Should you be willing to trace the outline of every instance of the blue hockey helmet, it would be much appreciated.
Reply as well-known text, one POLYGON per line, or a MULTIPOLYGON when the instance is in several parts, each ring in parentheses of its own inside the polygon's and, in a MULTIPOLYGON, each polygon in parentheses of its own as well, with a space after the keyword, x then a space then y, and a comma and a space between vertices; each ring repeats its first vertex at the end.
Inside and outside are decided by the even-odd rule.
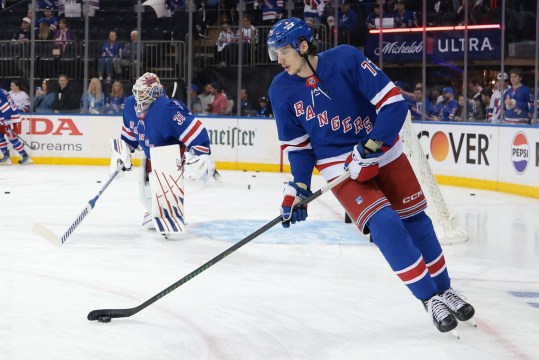
POLYGON ((290 18, 286 19, 283 19, 274 24, 269 32, 267 41, 269 57, 270 57, 271 61, 276 61, 278 57, 276 51, 276 49, 291 45, 295 50, 299 52, 299 48, 301 41, 305 40, 310 43, 312 43, 313 37, 313 31, 302 19, 296 18, 290 18))

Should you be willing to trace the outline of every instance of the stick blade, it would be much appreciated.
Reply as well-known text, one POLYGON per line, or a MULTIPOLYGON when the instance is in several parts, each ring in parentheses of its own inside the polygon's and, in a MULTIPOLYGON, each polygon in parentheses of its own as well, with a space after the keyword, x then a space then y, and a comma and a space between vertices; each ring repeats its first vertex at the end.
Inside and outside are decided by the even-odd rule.
POLYGON ((57 246, 61 246, 62 244, 61 239, 51 231, 42 225, 38 223, 35 223, 32 228, 32 231, 36 234, 45 239, 49 241, 53 244, 57 246))
POLYGON ((101 318, 116 318, 129 317, 134 314, 133 309, 101 309, 97 310, 93 310, 88 314, 87 318, 89 321, 93 321, 97 320, 101 318))

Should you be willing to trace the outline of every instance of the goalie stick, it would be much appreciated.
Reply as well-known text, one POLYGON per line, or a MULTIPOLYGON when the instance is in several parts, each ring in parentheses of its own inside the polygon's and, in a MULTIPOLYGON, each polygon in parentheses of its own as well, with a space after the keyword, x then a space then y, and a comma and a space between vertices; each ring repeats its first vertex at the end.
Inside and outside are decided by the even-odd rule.
POLYGON ((122 170, 120 166, 110 177, 95 197, 91 199, 79 215, 66 231, 61 237, 59 237, 42 225, 37 223, 33 224, 32 230, 33 232, 54 244, 59 246, 62 245, 95 206, 95 204, 99 198, 110 184, 122 170))
POLYGON ((171 98, 174 98, 175 96, 178 84, 175 80, 173 87, 173 89, 172 93, 171 98))
MULTIPOLYGON (((282 219, 280 215, 245 238, 213 258, 165 289, 143 303, 133 308, 119 309, 105 309, 93 310, 88 314, 87 319, 91 321, 99 320, 101 322, 110 322, 111 318, 129 317, 144 309, 165 296, 193 278, 217 263, 243 246, 268 230, 281 222, 282 219)), ((297 206, 306 205, 344 181, 349 178, 350 174, 347 170, 346 172, 296 205, 297 206)))

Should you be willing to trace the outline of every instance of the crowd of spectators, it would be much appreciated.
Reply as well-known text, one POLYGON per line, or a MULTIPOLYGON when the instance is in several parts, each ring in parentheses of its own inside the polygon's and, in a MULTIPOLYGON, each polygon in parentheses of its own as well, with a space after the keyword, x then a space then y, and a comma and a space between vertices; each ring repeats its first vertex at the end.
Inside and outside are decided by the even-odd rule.
MULTIPOLYGON (((124 98, 123 88, 128 86, 132 78, 122 75, 127 68, 132 75, 137 61, 137 51, 144 53, 144 47, 139 47, 139 34, 134 29, 130 34, 130 41, 119 39, 117 30, 109 30, 107 41, 101 44, 99 52, 93 55, 96 59, 95 69, 90 69, 91 80, 87 89, 75 92, 78 101, 72 101, 67 94, 63 96, 62 75, 57 82, 43 81, 41 88, 36 90, 34 102, 30 108, 42 112, 50 108, 56 112, 77 110, 86 113, 121 113, 124 98), (128 80, 122 84, 113 80, 128 80)), ((258 30, 261 26, 269 26, 289 14, 284 1, 270 1, 246 0, 244 16, 239 20, 236 1, 197 0, 194 20, 195 37, 206 38, 208 26, 221 26, 215 45, 215 56, 220 67, 238 64, 238 46, 243 46, 243 64, 251 63, 252 49, 264 43, 264 34, 258 30)), ((430 120, 463 121, 497 121, 496 108, 503 108, 504 121, 522 122, 527 118, 528 123, 534 110, 533 91, 523 85, 512 84, 514 76, 517 81, 518 75, 511 73, 502 87, 509 87, 500 91, 498 83, 481 84, 480 79, 471 79, 468 93, 469 99, 464 98, 458 86, 446 86, 432 87, 428 95, 439 93, 434 100, 429 96, 424 108, 426 118, 430 120), (490 101, 496 102, 497 106, 491 106, 490 101)), ((422 2, 402 0, 386 0, 382 7, 373 0, 339 0, 336 20, 333 2, 325 0, 303 0, 294 2, 293 16, 302 17, 314 27, 314 34, 321 25, 332 29, 337 22, 342 35, 348 36, 347 41, 355 45, 360 45, 366 32, 381 25, 389 27, 413 27, 421 25, 422 2)), ((76 38, 69 28, 68 17, 54 17, 60 11, 55 0, 39 1, 38 20, 32 21, 30 11, 23 19, 12 37, 13 41, 28 42, 33 28, 37 39, 53 41, 59 56, 66 51, 76 38)), ((202 87, 195 85, 190 90, 194 112, 204 114, 236 114, 237 110, 232 97, 226 95, 226 84, 210 83, 202 87)), ((427 25, 459 24, 463 22, 464 9, 461 0, 428 0, 427 5, 427 25)), ((499 22, 501 13, 499 1, 469 1, 469 23, 499 22)), ((271 107, 265 97, 250 99, 247 90, 243 88, 240 101, 241 113, 247 116, 271 114, 271 107)), ((422 88, 408 89, 407 99, 414 118, 424 115, 421 104, 422 88)), ((529 14, 532 9, 526 4, 508 0, 506 4, 509 24, 520 14, 529 14)), ((188 12, 182 1, 166 0, 167 5, 173 17, 188 12)), ((110 24, 112 29, 117 28, 119 24, 110 24)))
POLYGON ((400 81, 396 82, 408 104, 413 120, 449 121, 462 122, 481 122, 526 125, 538 123, 534 118, 534 113, 539 105, 539 91, 534 95, 533 90, 522 82, 524 74, 521 68, 512 68, 509 73, 499 73, 489 86, 483 84, 477 79, 470 79, 468 86, 467 99, 452 86, 432 86, 426 97, 426 103, 423 107, 423 92, 422 83, 417 83, 412 91, 408 91, 408 85, 400 81))

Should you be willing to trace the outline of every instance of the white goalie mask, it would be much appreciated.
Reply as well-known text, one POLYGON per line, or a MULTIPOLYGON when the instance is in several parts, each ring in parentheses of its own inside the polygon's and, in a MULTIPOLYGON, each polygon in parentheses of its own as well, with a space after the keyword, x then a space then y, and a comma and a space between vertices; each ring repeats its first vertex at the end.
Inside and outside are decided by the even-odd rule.
POLYGON ((135 109, 138 114, 145 112, 153 102, 163 94, 163 89, 159 79, 157 75, 149 72, 144 74, 136 80, 132 90, 136 101, 135 109))

